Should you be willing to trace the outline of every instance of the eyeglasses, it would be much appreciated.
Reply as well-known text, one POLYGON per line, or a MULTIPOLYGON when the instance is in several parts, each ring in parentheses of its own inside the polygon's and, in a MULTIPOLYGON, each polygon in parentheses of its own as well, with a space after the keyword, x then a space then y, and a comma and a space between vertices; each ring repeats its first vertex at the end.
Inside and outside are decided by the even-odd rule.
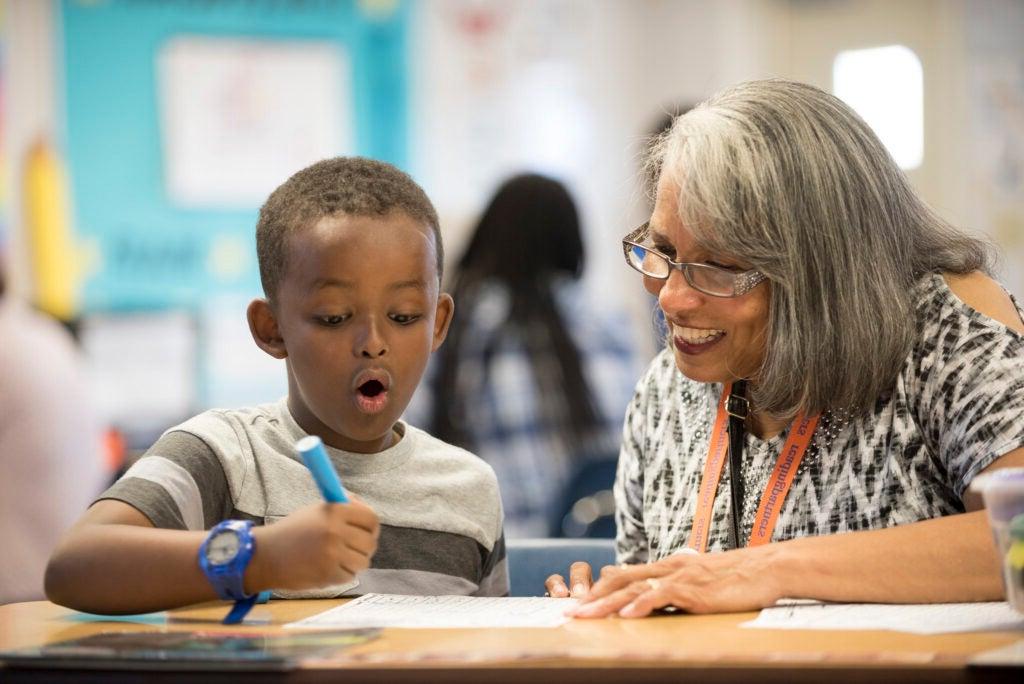
POLYGON ((626 236, 622 241, 624 255, 628 265, 648 277, 667 280, 673 268, 682 272, 688 284, 696 290, 712 296, 729 298, 741 296, 766 279, 765 275, 756 270, 751 270, 740 272, 721 267, 697 263, 676 262, 643 243, 648 236, 649 223, 645 222, 626 236))

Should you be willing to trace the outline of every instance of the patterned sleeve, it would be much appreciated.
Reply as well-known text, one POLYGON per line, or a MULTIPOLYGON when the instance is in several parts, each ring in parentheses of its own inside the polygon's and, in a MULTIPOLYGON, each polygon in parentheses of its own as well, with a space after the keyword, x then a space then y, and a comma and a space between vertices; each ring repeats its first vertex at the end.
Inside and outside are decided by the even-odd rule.
POLYGON ((616 538, 617 563, 644 563, 649 561, 649 547, 645 528, 643 496, 644 486, 643 454, 644 436, 648 407, 652 400, 650 394, 655 386, 651 379, 652 372, 659 365, 656 358, 648 371, 639 382, 634 396, 627 409, 614 488, 617 533, 616 538))
POLYGON ((96 500, 115 499, 128 504, 139 510, 158 528, 189 530, 203 530, 230 516, 232 505, 227 479, 220 462, 213 451, 202 439, 188 432, 172 431, 166 433, 116 482, 96 500))
POLYGON ((946 469, 950 487, 961 498, 974 476, 998 458, 1024 445, 1024 336, 981 314, 957 300, 951 303, 947 300, 943 303, 938 326, 932 328, 933 335, 925 328, 924 350, 917 374, 921 399, 917 416, 929 446, 946 469))

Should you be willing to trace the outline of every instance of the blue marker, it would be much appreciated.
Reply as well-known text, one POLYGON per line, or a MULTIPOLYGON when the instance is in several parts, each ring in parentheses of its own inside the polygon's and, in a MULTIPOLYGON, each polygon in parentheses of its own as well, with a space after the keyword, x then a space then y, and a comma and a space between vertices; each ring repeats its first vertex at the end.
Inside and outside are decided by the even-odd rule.
POLYGON ((311 435, 303 438, 296 443, 296 448, 305 464, 310 471, 325 500, 330 503, 345 503, 349 502, 339 479, 325 451, 322 441, 319 437, 311 435))

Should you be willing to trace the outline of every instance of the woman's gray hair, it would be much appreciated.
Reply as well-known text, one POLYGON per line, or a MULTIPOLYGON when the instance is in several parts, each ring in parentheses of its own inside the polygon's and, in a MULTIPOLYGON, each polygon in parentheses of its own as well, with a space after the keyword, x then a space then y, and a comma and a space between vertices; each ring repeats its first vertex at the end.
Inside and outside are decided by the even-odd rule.
POLYGON ((964 234, 937 216, 917 195, 872 130, 849 106, 830 94, 809 85, 781 80, 747 82, 719 93, 677 119, 672 128, 655 142, 648 164, 678 188, 679 218, 705 249, 745 261, 769 277, 771 290, 765 359, 754 379, 753 400, 758 410, 780 419, 832 409, 864 410, 890 391, 915 339, 914 284, 928 273, 991 270, 991 244, 964 234))

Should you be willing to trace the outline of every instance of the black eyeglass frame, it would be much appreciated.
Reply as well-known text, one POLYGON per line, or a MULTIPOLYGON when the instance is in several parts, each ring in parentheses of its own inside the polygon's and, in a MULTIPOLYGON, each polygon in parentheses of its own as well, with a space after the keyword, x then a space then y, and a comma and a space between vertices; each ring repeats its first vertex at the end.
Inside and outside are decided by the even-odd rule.
POLYGON ((645 222, 625 236, 622 240, 623 254, 628 265, 645 276, 661 280, 667 280, 673 269, 681 271, 688 284, 695 289, 710 296, 725 298, 735 298, 743 295, 768 278, 762 272, 753 269, 737 273, 728 269, 707 264, 674 261, 665 255, 640 242, 646 235, 649 229, 649 222, 645 222), (692 274, 694 269, 729 275, 734 285, 732 295, 709 291, 695 283, 692 274), (663 275, 648 272, 640 268, 629 256, 633 248, 638 248, 663 261, 668 267, 667 273, 663 275))

